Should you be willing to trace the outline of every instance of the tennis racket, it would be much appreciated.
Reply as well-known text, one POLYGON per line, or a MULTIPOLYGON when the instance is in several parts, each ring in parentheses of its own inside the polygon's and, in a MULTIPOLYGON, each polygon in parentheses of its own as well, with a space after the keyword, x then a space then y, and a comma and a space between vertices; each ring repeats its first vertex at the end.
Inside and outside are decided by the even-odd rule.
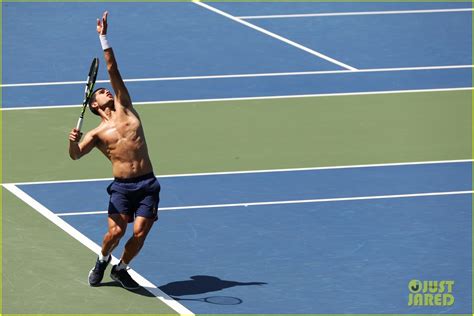
POLYGON ((76 129, 80 131, 82 127, 83 120, 85 112, 86 109, 91 97, 94 90, 94 87, 97 76, 99 65, 99 60, 98 58, 94 58, 90 67, 89 73, 87 78, 87 82, 85 88, 85 95, 84 100, 82 106, 82 110, 79 118, 77 124, 76 129))

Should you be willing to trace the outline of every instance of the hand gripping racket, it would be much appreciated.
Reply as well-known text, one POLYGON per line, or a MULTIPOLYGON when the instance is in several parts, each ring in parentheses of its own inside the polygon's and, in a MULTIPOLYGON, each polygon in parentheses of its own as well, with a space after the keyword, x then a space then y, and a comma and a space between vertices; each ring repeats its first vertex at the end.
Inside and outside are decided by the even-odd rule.
POLYGON ((97 76, 99 64, 99 60, 98 58, 94 58, 90 67, 89 73, 87 78, 87 82, 85 88, 85 95, 80 116, 77 123, 76 129, 80 131, 82 127, 83 120, 85 112, 93 92, 94 87, 97 76))

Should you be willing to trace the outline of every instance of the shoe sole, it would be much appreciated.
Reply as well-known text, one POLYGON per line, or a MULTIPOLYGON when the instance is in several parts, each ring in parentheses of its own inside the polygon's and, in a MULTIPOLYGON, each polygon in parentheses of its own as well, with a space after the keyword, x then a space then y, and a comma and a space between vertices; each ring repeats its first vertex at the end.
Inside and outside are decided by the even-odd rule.
POLYGON ((117 278, 112 274, 110 275, 111 279, 112 279, 117 282, 121 284, 122 287, 128 290, 136 290, 140 288, 140 286, 135 287, 133 288, 127 287, 117 278))

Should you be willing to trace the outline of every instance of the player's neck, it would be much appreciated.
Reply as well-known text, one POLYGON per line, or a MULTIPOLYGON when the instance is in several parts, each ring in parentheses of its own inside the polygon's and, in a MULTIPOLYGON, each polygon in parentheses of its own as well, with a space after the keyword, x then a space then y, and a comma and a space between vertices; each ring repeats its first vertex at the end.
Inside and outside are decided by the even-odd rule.
POLYGON ((109 107, 106 107, 105 109, 101 111, 101 116, 103 121, 105 121, 109 120, 112 116, 113 109, 109 107))

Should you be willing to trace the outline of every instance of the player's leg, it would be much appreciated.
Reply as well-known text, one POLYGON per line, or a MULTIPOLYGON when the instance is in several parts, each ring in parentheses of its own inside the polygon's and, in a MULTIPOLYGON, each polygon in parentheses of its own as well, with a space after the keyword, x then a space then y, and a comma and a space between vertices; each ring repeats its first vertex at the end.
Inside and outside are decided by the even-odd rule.
POLYGON ((127 224, 133 222, 134 216, 134 208, 127 194, 126 188, 122 187, 122 183, 115 181, 106 189, 110 196, 110 199, 108 209, 108 230, 103 239, 101 254, 99 257, 107 259, 119 242, 125 233, 127 226, 127 224))
POLYGON ((120 282, 124 288, 131 289, 137 289, 139 286, 130 276, 127 271, 127 266, 130 262, 139 252, 143 246, 146 238, 154 223, 158 218, 158 212, 157 214, 159 199, 160 185, 154 176, 152 178, 146 179, 137 184, 140 188, 140 194, 135 201, 137 206, 133 234, 126 244, 119 265, 112 267, 111 277, 115 280, 120 282))
POLYGON ((125 214, 109 214, 108 221, 108 232, 104 235, 101 252, 97 258, 95 266, 90 270, 88 279, 91 286, 95 286, 99 285, 103 278, 104 272, 108 264, 111 260, 111 254, 114 249, 118 244, 125 232, 130 216, 125 214))
POLYGON ((116 247, 121 239, 125 233, 128 223, 130 219, 130 216, 126 214, 110 214, 108 218, 108 230, 103 239, 101 254, 105 257, 109 256, 116 247))
POLYGON ((135 219, 133 234, 126 244, 119 265, 113 267, 111 273, 111 278, 121 283, 122 286, 127 289, 132 290, 139 288, 139 285, 130 276, 127 271, 127 267, 130 262, 139 252, 143 246, 146 238, 154 223, 156 219, 154 218, 147 218, 139 216, 135 219))
POLYGON ((139 216, 135 220, 133 229, 134 229, 132 237, 128 240, 125 246, 123 254, 122 253, 121 261, 126 264, 129 264, 132 259, 137 255, 143 246, 145 240, 155 221, 156 220, 139 216))
POLYGON ((96 263, 89 273, 89 284, 92 286, 97 286, 101 282, 106 268, 111 259, 111 253, 118 244, 126 229, 127 223, 133 220, 133 211, 130 215, 130 205, 127 197, 124 191, 120 188, 120 184, 115 181, 108 186, 107 191, 110 196, 108 211, 108 230, 103 239, 102 248, 98 258, 97 258, 96 263))

